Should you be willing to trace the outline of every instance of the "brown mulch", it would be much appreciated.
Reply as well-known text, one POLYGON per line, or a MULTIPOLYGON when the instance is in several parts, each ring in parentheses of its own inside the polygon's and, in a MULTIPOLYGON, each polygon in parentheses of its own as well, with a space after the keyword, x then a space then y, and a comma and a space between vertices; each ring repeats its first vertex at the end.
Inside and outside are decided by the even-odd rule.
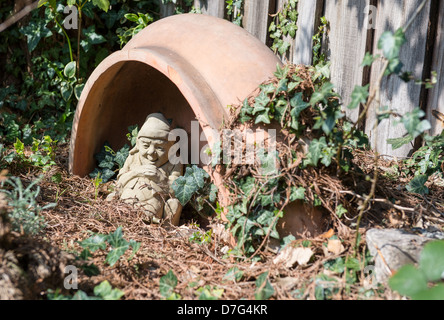
MULTIPOLYGON (((107 202, 108 185, 101 186, 96 194, 93 179, 69 175, 66 162, 68 149, 59 149, 58 165, 46 173, 41 185, 42 190, 39 201, 42 205, 57 201, 57 207, 44 212, 47 227, 37 242, 45 244, 48 248, 39 250, 47 253, 48 259, 59 259, 59 253, 71 254, 71 263, 76 264, 72 257, 79 255, 82 249, 77 242, 90 237, 92 233, 109 234, 121 226, 126 240, 134 240, 141 243, 141 247, 133 259, 128 261, 129 251, 112 268, 104 262, 107 253, 100 250, 94 253, 91 261, 100 269, 100 275, 88 277, 79 269, 79 288, 91 295, 95 286, 105 280, 125 293, 123 299, 134 300, 146 299, 151 300, 163 299, 159 289, 159 280, 171 269, 177 277, 178 284, 175 290, 184 299, 199 299, 198 289, 207 286, 223 290, 222 300, 253 299, 257 288, 255 281, 260 274, 268 272, 270 282, 275 290, 273 299, 282 300, 299 298, 314 299, 317 282, 313 280, 323 272, 335 279, 342 289, 335 293, 333 299, 365 299, 362 293, 365 277, 357 284, 349 285, 344 278, 324 269, 324 263, 340 257, 344 258, 353 256, 355 235, 353 227, 356 217, 348 216, 340 220, 341 230, 333 228, 326 237, 336 234, 342 240, 346 251, 336 256, 326 252, 324 248, 328 240, 322 236, 315 239, 302 239, 310 242, 314 255, 310 263, 304 267, 297 266, 290 268, 273 264, 276 253, 270 247, 261 253, 262 261, 256 262, 224 255, 229 247, 222 234, 214 232, 210 243, 202 245, 190 241, 190 236, 197 231, 205 232, 217 223, 216 219, 204 222, 185 212, 180 228, 157 225, 147 225, 143 220, 143 213, 119 201, 107 202), (244 272, 243 277, 238 283, 223 278, 233 266, 244 272), (63 177, 60 183, 52 182, 50 178, 57 172, 63 177), (208 225, 204 230, 195 224, 208 225)), ((389 199, 393 199, 398 207, 417 208, 415 212, 398 210, 384 203, 375 203, 365 216, 362 232, 371 227, 391 227, 396 228, 418 226, 444 226, 444 218, 437 213, 443 210, 442 205, 432 199, 444 199, 444 191, 440 188, 431 186, 433 198, 423 199, 405 193, 397 187, 401 181, 382 178, 378 188, 378 197, 384 195, 389 199)), ((335 177, 320 175, 320 186, 329 186, 328 194, 351 188, 344 188, 335 177)), ((371 153, 357 154, 358 159, 369 172, 373 170, 371 153)), ((25 172, 10 172, 22 178, 25 183, 35 178, 39 172, 29 169, 25 172)), ((389 299, 394 297, 390 291, 378 292, 374 290, 371 299, 389 299)), ((58 280, 46 285, 46 289, 62 288, 59 275, 58 280)), ((358 258, 362 259, 365 248, 363 237, 358 258)), ((40 293, 33 298, 44 297, 45 291, 39 286, 40 293)), ((354 195, 344 194, 352 205, 354 195)), ((382 163, 389 169, 393 162, 382 163)), ((68 292, 61 290, 65 294, 74 294, 75 291, 68 292)), ((300 244, 302 240, 298 240, 294 245, 300 244)))

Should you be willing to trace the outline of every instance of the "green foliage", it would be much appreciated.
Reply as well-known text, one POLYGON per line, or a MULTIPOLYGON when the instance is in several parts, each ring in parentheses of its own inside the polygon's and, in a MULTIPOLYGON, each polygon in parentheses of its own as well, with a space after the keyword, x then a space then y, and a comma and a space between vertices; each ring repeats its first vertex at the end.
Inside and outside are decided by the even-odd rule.
POLYGON ((6 184, 13 188, 9 189, 4 188, 5 182, 2 182, 0 186, 2 193, 6 194, 8 200, 8 204, 11 208, 11 212, 9 213, 9 217, 11 220, 13 230, 27 234, 34 235, 39 234, 46 226, 44 217, 41 215, 42 211, 56 206, 55 202, 41 207, 36 200, 40 192, 40 186, 37 185, 41 180, 41 178, 33 181, 25 188, 19 177, 12 177, 6 180, 6 184))
POLYGON ((172 270, 169 270, 167 274, 160 279, 159 284, 159 289, 161 294, 165 299, 170 300, 178 300, 182 297, 176 293, 174 293, 174 289, 175 289, 178 283, 178 279, 177 278, 172 270))
POLYGON ((326 65, 326 58, 327 60, 325 53, 322 52, 322 42, 323 38, 326 33, 329 26, 329 23, 326 17, 321 17, 321 24, 319 27, 318 31, 313 37, 313 64, 314 66, 321 65, 326 65))
POLYGON ((409 192, 418 194, 423 195, 429 194, 429 190, 425 185, 428 179, 428 176, 424 175, 419 175, 421 176, 417 176, 411 180, 409 184, 406 187, 409 192))
POLYGON ((130 149, 128 145, 126 145, 116 152, 112 149, 110 145, 106 142, 99 153, 94 156, 98 164, 98 168, 97 168, 91 173, 89 177, 96 178, 100 177, 101 183, 105 183, 114 178, 115 178, 119 171, 123 166, 129 154, 130 149))
POLYGON ((278 51, 281 56, 285 56, 287 53, 291 45, 289 41, 296 37, 298 15, 297 8, 298 0, 291 0, 285 3, 283 8, 274 16, 273 20, 270 24, 269 29, 270 38, 274 40, 271 48, 276 54, 278 51))
POLYGON ((124 292, 118 289, 113 289, 109 282, 106 280, 93 288, 94 296, 88 296, 84 291, 80 290, 77 291, 74 296, 67 296, 60 294, 58 290, 55 291, 49 290, 47 296, 48 300, 119 300, 124 294, 124 292))
POLYGON ((131 28, 125 27, 117 29, 117 34, 119 38, 121 47, 122 46, 127 43, 130 39, 136 35, 143 29, 149 25, 155 19, 148 13, 145 14, 141 13, 136 14, 131 13, 125 14, 125 18, 129 21, 136 23, 136 26, 131 28))
MULTIPOLYGON (((311 141, 304 159, 298 159, 295 153, 291 159, 284 160, 290 163, 299 161, 301 170, 310 167, 339 167, 345 171, 350 170, 352 157, 346 148, 364 148, 368 143, 365 134, 358 130, 352 130, 353 124, 345 119, 334 87, 328 80, 330 73, 328 69, 329 65, 319 64, 313 67, 277 66, 274 81, 260 86, 260 91, 254 99, 247 99, 243 102, 238 120, 242 123, 248 122, 269 124, 274 122, 279 124, 293 135, 295 140, 310 136, 311 141), (313 90, 308 89, 308 83, 313 84, 313 90)), ((227 208, 228 225, 232 233, 237 239, 237 246, 233 253, 253 254, 264 236, 279 239, 279 235, 276 230, 276 222, 284 213, 283 203, 299 200, 308 201, 306 196, 307 190, 302 186, 289 183, 280 173, 275 164, 283 161, 279 155, 267 154, 263 149, 256 153, 261 167, 255 169, 263 176, 249 176, 233 180, 234 190, 239 190, 235 203, 227 208), (289 192, 290 199, 286 199, 289 192)), ((312 199, 314 205, 321 205, 319 198, 315 194, 312 199)))
POLYGON ((81 254, 85 257, 89 257, 93 253, 98 250, 106 250, 108 245, 112 248, 108 253, 105 262, 107 263, 112 267, 126 252, 131 246, 132 252, 128 260, 131 260, 140 248, 141 244, 132 240, 128 241, 123 238, 122 227, 118 227, 115 232, 108 235, 95 234, 95 235, 78 243, 85 251, 81 254))
POLYGON ((186 205, 197 192, 205 187, 206 181, 209 177, 208 173, 204 170, 200 168, 195 165, 191 167, 187 167, 184 175, 175 180, 172 186, 175 196, 181 203, 182 205, 186 205))
POLYGON ((237 267, 231 267, 224 276, 223 279, 223 281, 232 282, 239 282, 242 278, 244 274, 244 272, 238 269, 240 268, 237 267))
POLYGON ((210 230, 206 232, 201 231, 197 231, 192 234, 192 235, 189 239, 190 242, 193 242, 201 245, 203 244, 207 244, 211 243, 212 237, 212 230, 210 230))
POLYGON ((14 160, 19 161, 20 164, 27 166, 32 166, 41 168, 43 171, 47 171, 51 166, 55 165, 55 149, 57 141, 53 141, 50 136, 45 136, 40 140, 33 138, 33 142, 30 150, 26 150, 24 143, 17 139, 13 146, 14 150, 4 157, 1 161, 7 164, 11 164, 14 160))
POLYGON ((268 272, 262 273, 264 274, 259 275, 255 282, 256 286, 255 297, 256 300, 267 300, 273 296, 275 292, 275 291, 268 279, 268 272))
MULTIPOLYGON (((124 166, 125 162, 129 155, 130 148, 126 143, 122 148, 116 152, 113 150, 108 142, 106 142, 99 153, 95 155, 97 166, 94 171, 90 173, 90 177, 94 178, 96 184, 100 184, 108 182, 116 177, 120 169, 124 166)), ((128 127, 129 132, 127 135, 128 140, 133 148, 135 146, 139 129, 137 125, 128 127)), ((97 185, 95 190, 97 190, 98 185, 97 185)))
POLYGON ((424 248, 421 254, 418 268, 412 265, 407 265, 401 268, 389 281, 390 287, 395 291, 414 300, 444 300, 444 284, 442 283, 444 278, 444 241, 434 241, 427 244, 424 248))
POLYGON ((214 286, 206 285, 206 286, 199 288, 195 291, 195 295, 198 296, 199 301, 200 300, 217 300, 221 299, 224 292, 224 289, 220 289, 214 286))
POLYGON ((419 175, 425 175, 430 176, 435 173, 443 173, 444 153, 444 130, 439 136, 432 137, 426 134, 424 138, 425 142, 425 146, 416 151, 412 157, 405 162, 408 167, 414 174, 419 175))
MULTIPOLYGON (((40 8, 29 14, 29 20, 22 25, 14 25, 0 35, 0 54, 5 57, 1 71, 9 75, 2 78, 2 87, 0 91, 0 136, 3 143, 12 144, 18 139, 28 146, 32 145, 33 139, 41 140, 43 136, 49 136, 55 141, 66 142, 71 129, 75 106, 84 87, 85 81, 97 65, 109 54, 119 49, 119 39, 116 34, 118 29, 129 29, 132 22, 123 17, 138 12, 156 12, 160 9, 156 0, 48 0, 39 1, 40 8), (66 5, 75 5, 79 13, 79 28, 75 30, 65 30, 62 22, 67 17, 63 10, 66 5), (22 49, 22 42, 27 46, 27 51, 22 49)), ((8 16, 12 6, 2 5, 0 15, 8 16)), ((149 19, 147 14, 142 20, 149 19)))
POLYGON ((225 0, 226 4, 228 19, 232 21, 235 25, 242 26, 243 14, 244 0, 225 0))

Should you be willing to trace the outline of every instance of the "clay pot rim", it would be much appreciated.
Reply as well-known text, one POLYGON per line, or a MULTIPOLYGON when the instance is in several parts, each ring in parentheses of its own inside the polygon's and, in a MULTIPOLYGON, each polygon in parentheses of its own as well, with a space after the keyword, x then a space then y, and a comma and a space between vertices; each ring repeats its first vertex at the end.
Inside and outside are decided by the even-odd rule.
POLYGON ((167 77, 178 89, 188 102, 194 113, 197 116, 202 129, 211 128, 217 128, 216 124, 204 112, 203 107, 207 104, 221 104, 215 94, 198 71, 173 51, 164 48, 156 47, 139 47, 135 49, 123 49, 113 53, 102 61, 89 77, 85 85, 78 103, 74 118, 70 143, 69 164, 69 168, 70 172, 77 172, 74 161, 74 151, 80 149, 75 147, 76 139, 76 134, 84 106, 90 93, 94 88, 95 84, 114 66, 132 62, 141 63, 158 71, 167 77), (198 88, 200 90, 192 90, 198 88))

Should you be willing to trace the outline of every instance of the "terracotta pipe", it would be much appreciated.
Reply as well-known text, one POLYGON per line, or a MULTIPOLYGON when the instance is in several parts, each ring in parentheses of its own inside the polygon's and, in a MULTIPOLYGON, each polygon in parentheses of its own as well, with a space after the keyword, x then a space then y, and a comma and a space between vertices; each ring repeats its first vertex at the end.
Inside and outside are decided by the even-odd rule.
POLYGON ((81 96, 74 119, 70 149, 70 170, 74 175, 87 176, 95 167, 94 154, 98 152, 105 141, 109 141, 114 150, 120 148, 126 141, 127 126, 137 124, 141 125, 148 114, 160 111, 173 120, 173 127, 178 126, 190 130, 190 121, 198 119, 203 130, 207 126, 218 130, 228 113, 228 106, 239 103, 264 81, 270 78, 280 61, 271 50, 245 30, 228 21, 214 17, 198 14, 182 14, 160 20, 144 29, 129 42, 122 50, 114 53, 104 60, 94 71, 87 82, 81 96))

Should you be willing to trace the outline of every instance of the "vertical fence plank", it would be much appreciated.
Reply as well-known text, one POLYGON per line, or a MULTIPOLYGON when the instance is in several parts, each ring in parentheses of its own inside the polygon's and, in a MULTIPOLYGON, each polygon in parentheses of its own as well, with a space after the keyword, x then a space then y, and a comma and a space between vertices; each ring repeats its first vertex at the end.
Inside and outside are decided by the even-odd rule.
POLYGON ((274 12, 276 7, 276 0, 263 0, 259 1, 255 0, 245 0, 244 9, 243 27, 252 34, 260 40, 266 45, 268 40, 268 30, 271 19, 269 14, 274 12))
POLYGON ((312 37, 317 31, 323 11, 323 0, 299 0, 298 5, 298 29, 296 35, 293 53, 293 62, 296 64, 303 64, 308 65, 312 64, 312 50, 313 44, 312 37))
MULTIPOLYGON (((371 37, 367 25, 369 16, 366 12, 370 4, 370 0, 361 0, 355 1, 351 6, 349 1, 344 0, 332 1, 326 1, 325 10, 325 15, 330 24, 330 31, 323 44, 331 63, 331 79, 342 99, 343 105, 346 106, 350 103, 353 89, 357 85, 361 86, 366 84, 364 78, 364 68, 361 67, 366 51, 371 50, 371 37)), ((357 121, 359 114, 359 108, 352 110, 346 110, 347 116, 353 121, 357 121)))
POLYGON ((440 134, 444 129, 444 122, 437 119, 432 115, 432 111, 436 110, 444 114, 444 1, 440 1, 439 17, 437 29, 437 35, 435 44, 434 51, 432 66, 432 70, 437 72, 438 76, 438 82, 433 89, 429 92, 429 101, 427 110, 428 112, 428 117, 432 125, 431 135, 435 135, 440 134))
MULTIPOLYGON (((406 34, 407 42, 402 48, 400 58, 404 65, 403 70, 411 71, 415 77, 421 79, 423 71, 430 10, 430 1, 414 22, 406 34)), ((396 76, 392 76, 384 79, 381 86, 381 106, 388 106, 392 109, 402 114, 409 112, 420 105, 421 87, 412 82, 407 84, 401 80, 396 76)), ((402 124, 396 126, 397 119, 391 118, 382 121, 378 127, 377 134, 373 130, 376 120, 374 109, 370 109, 366 123, 366 131, 369 136, 373 146, 382 155, 389 155, 397 157, 407 157, 414 146, 408 145, 393 151, 392 146, 387 143, 387 139, 395 138, 399 138, 407 134, 402 124)), ((377 48, 378 40, 383 32, 390 30, 394 32, 400 27, 405 25, 408 20, 414 13, 418 5, 416 1, 393 0, 395 1, 379 1, 376 25, 375 36, 374 52, 381 53, 377 48)), ((374 83, 381 72, 382 62, 376 62, 372 68, 370 83, 374 83)))
POLYGON ((169 3, 165 4, 161 1, 163 0, 158 0, 160 8, 160 17, 163 18, 173 15, 175 12, 175 4, 173 3, 169 3))
POLYGON ((194 0, 194 6, 202 11, 203 14, 209 15, 221 18, 225 18, 226 5, 225 0, 194 0))

